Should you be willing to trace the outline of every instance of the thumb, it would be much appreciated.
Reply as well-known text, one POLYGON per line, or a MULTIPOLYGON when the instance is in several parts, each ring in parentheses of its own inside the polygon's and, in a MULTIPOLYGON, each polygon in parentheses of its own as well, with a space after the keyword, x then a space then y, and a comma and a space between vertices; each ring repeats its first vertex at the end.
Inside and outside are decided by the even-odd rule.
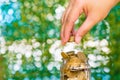
POLYGON ((75 41, 76 43, 80 43, 81 40, 84 35, 98 22, 98 20, 90 18, 91 17, 87 17, 83 24, 81 26, 76 33, 75 37, 75 41))

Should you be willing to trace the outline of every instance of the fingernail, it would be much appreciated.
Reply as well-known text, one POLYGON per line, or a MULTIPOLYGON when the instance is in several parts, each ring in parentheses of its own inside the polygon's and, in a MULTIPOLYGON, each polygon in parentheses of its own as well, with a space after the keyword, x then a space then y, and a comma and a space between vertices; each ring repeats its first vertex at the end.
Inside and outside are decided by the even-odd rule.
POLYGON ((81 39, 83 38, 79 36, 76 36, 75 41, 77 44, 80 43, 81 39))

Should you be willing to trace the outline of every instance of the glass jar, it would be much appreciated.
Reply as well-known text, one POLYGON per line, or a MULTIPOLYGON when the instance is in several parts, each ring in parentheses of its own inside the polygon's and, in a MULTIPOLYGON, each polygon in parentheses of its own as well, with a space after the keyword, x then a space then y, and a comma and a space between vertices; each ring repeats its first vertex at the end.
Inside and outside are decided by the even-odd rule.
POLYGON ((77 52, 73 50, 74 51, 65 52, 61 52, 62 58, 62 62, 63 60, 61 67, 60 72, 61 70, 61 79, 59 80, 90 80, 90 67, 88 63, 88 60, 85 54, 79 51, 77 52))

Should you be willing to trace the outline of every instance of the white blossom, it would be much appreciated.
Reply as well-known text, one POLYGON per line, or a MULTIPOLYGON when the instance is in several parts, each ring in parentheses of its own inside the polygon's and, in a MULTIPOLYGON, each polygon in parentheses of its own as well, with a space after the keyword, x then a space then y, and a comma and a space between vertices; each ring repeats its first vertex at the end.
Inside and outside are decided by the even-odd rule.
POLYGON ((40 62, 35 62, 35 66, 39 68, 42 66, 40 62))
POLYGON ((35 50, 35 52, 34 50, 32 54, 33 56, 34 57, 40 57, 42 55, 42 51, 40 50, 35 50))
POLYGON ((104 40, 100 41, 100 46, 103 47, 108 46, 108 41, 106 39, 102 39, 104 40))
POLYGON ((92 54, 88 54, 88 56, 89 60, 96 61, 97 60, 96 55, 92 54))
POLYGON ((86 46, 89 47, 95 47, 95 42, 91 40, 89 41, 87 41, 86 46))
POLYGON ((40 43, 38 42, 34 42, 32 45, 33 48, 37 48, 40 47, 40 43))
POLYGON ((21 66, 19 64, 15 64, 13 67, 14 72, 15 71, 18 71, 19 70, 21 66))
POLYGON ((55 14, 56 12, 55 17, 55 18, 59 20, 59 18, 60 20, 65 9, 63 6, 59 5, 55 10, 55 14))
POLYGON ((89 60, 88 63, 89 63, 91 67, 95 68, 99 66, 100 66, 100 62, 97 62, 89 60))
POLYGON ((16 55, 17 60, 18 59, 21 59, 22 57, 22 53, 21 55, 20 53, 16 55))
POLYGON ((53 21, 54 19, 53 15, 49 13, 48 15, 47 13, 47 18, 49 21, 53 21))
POLYGON ((110 69, 107 67, 105 67, 104 70, 107 74, 108 73, 110 72, 110 69))
POLYGON ((110 52, 110 49, 107 47, 102 47, 101 50, 107 54, 111 53, 110 52))

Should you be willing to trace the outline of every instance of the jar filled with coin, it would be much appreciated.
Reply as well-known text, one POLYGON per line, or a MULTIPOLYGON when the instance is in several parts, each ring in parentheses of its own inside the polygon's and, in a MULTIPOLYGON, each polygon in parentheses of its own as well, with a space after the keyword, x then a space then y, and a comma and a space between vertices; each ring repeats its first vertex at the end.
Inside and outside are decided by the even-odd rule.
MULTIPOLYGON (((79 51, 77 52, 73 50, 66 52, 61 52, 62 60, 63 61, 61 67, 60 72, 61 70, 61 80, 90 80, 90 67, 88 63, 88 60, 86 56, 83 52, 79 51)), ((69 43, 73 42, 74 41, 74 37, 71 37, 69 41, 69 43)))

